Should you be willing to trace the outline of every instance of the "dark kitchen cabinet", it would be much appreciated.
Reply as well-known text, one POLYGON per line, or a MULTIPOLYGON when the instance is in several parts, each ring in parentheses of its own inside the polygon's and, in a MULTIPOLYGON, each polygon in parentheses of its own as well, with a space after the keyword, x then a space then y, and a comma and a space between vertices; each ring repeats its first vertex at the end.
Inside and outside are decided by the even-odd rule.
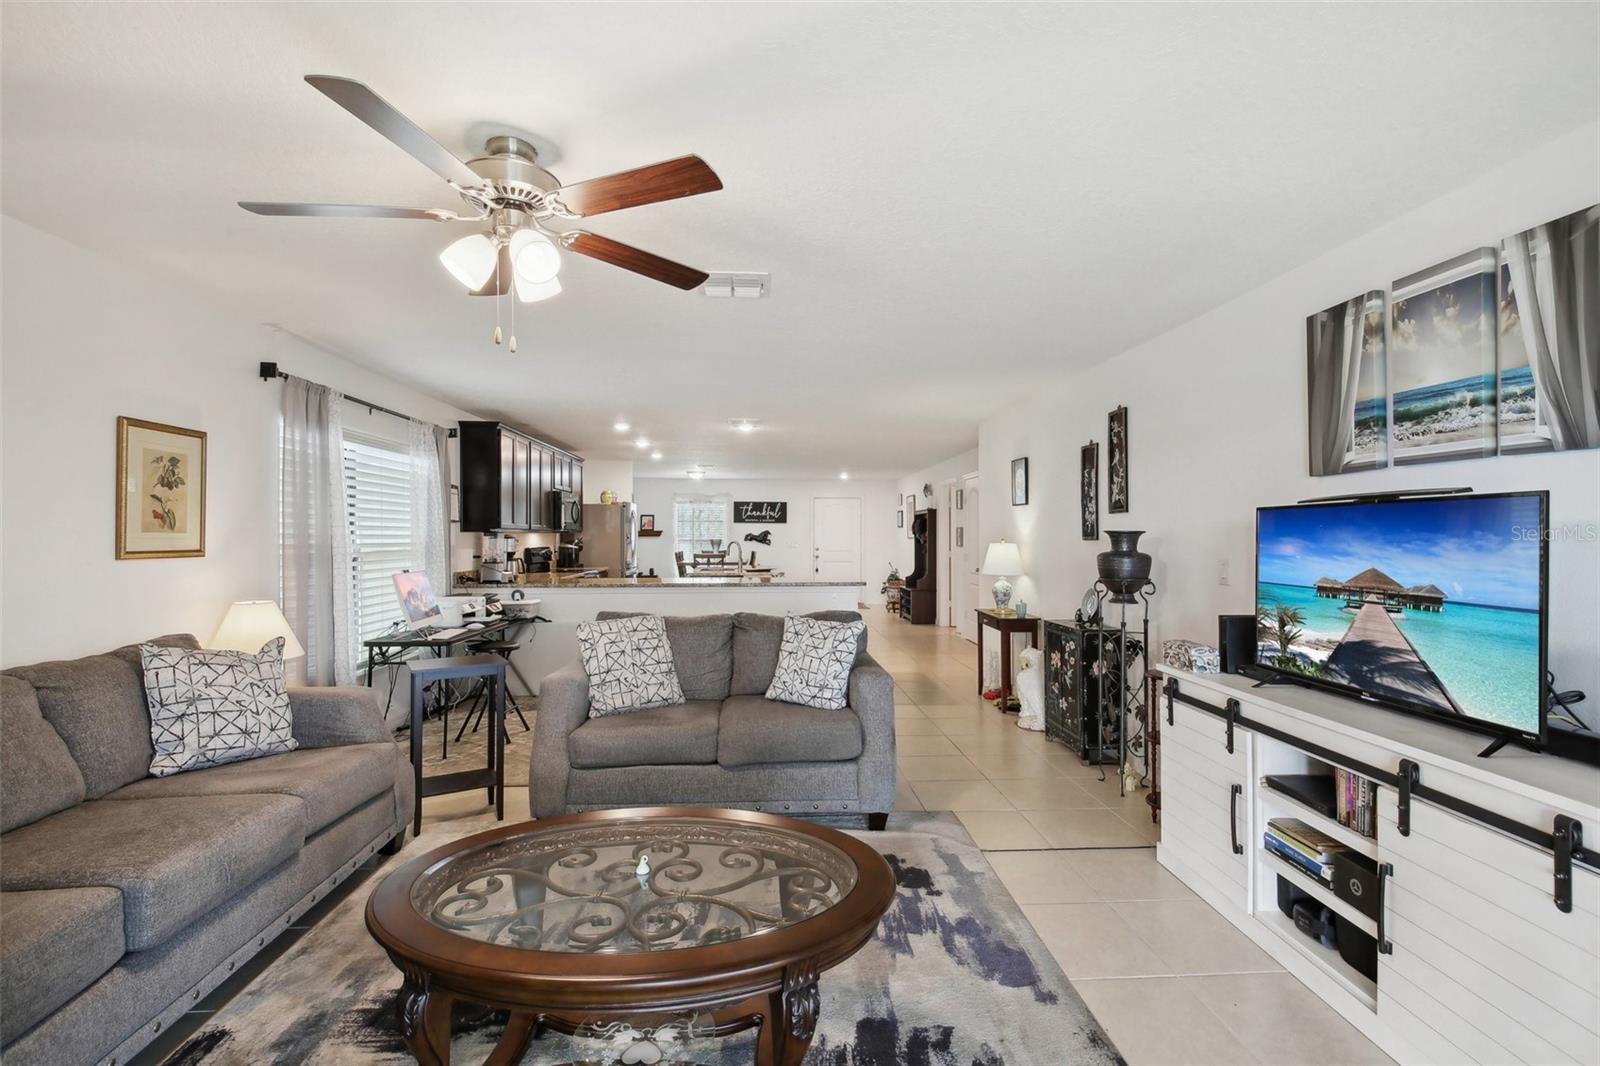
POLYGON ((555 516, 549 501, 550 489, 581 486, 582 460, 499 422, 463 422, 459 425, 461 530, 469 532, 552 530, 555 516))

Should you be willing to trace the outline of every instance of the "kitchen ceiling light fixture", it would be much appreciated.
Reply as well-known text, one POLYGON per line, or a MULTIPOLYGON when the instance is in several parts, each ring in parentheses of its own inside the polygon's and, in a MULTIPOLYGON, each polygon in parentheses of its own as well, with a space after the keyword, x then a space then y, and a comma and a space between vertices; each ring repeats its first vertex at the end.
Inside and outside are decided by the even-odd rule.
POLYGON ((648 438, 641 436, 634 441, 635 446, 640 449, 645 449, 650 447, 650 442, 648 438))
POLYGON ((730 420, 730 425, 736 430, 743 433, 750 433, 756 430, 760 423, 760 419, 748 418, 735 418, 730 420))
POLYGON ((567 185, 539 164, 536 148, 520 136, 500 135, 486 139, 483 155, 464 162, 365 85, 339 76, 307 75, 306 82, 439 176, 467 207, 466 214, 446 209, 315 203, 238 202, 242 209, 263 216, 382 219, 486 223, 490 230, 453 241, 438 257, 453 277, 475 295, 504 296, 514 288, 519 302, 538 302, 560 293, 561 250, 570 251, 689 292, 705 284, 709 274, 569 224, 598 214, 721 190, 721 180, 703 160, 693 155, 567 185))
POLYGON ((699 480, 703 479, 705 475, 705 471, 698 468, 686 470, 687 477, 694 480, 699 480))
POLYGON ((840 480, 846 481, 850 479, 850 475, 848 471, 841 471, 838 476, 840 480))
POLYGON ((663 453, 658 450, 651 452, 650 457, 653 460, 658 461, 663 458, 663 453))
POLYGON ((626 432, 631 429, 631 424, 625 420, 620 419, 614 422, 613 429, 617 432, 626 432))

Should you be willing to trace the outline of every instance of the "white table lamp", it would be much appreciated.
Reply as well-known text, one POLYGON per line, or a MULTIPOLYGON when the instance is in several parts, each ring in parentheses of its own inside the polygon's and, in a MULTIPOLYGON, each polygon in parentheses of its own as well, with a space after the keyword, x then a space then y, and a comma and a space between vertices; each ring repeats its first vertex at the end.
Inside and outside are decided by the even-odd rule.
POLYGON ((234 650, 254 654, 275 637, 283 637, 285 642, 283 656, 286 660, 305 656, 305 650, 297 639, 278 605, 273 600, 252 600, 232 603, 209 646, 215 650, 234 650))
POLYGON ((993 595, 995 603, 995 614, 1010 615, 1009 604, 1013 588, 1007 578, 1019 576, 1023 573, 1018 545, 1003 540, 988 547, 982 568, 983 574, 998 577, 993 587, 993 595))

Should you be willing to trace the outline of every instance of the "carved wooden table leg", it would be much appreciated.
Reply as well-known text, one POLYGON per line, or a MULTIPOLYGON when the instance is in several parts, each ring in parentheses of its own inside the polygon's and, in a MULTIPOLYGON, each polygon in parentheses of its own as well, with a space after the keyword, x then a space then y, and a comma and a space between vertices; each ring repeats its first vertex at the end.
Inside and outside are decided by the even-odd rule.
POLYGON ((520 1061, 534 1039, 538 1036, 540 1024, 538 1015, 513 1012, 496 1046, 485 1061, 485 1066, 513 1066, 520 1061))
POLYGON ((818 973, 814 959, 789 966, 785 972, 783 989, 769 996, 769 1006, 758 1037, 757 1066, 800 1066, 813 1037, 820 1007, 820 997, 817 985, 818 973))
POLYGON ((408 973, 400 994, 400 1029, 410 1050, 421 1066, 448 1066, 450 1059, 450 1028, 453 997, 447 992, 431 988, 425 976, 415 983, 408 973))

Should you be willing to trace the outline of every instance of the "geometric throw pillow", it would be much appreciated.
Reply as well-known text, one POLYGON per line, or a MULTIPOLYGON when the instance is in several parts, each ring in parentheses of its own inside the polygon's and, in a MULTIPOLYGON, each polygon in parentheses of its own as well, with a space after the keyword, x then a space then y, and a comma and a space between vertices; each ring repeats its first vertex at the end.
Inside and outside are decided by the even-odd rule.
POLYGON ((785 619, 777 666, 765 698, 831 710, 847 707, 849 680, 865 625, 863 621, 840 622, 790 615, 785 619))
POLYGON ((295 750, 291 712, 284 681, 283 639, 274 638, 255 655, 236 651, 194 650, 145 644, 140 649, 154 750, 150 774, 160 777, 190 770, 295 750))
POLYGON ((582 661, 590 683, 590 717, 594 717, 683 703, 684 695, 676 670, 663 619, 659 616, 630 616, 578 623, 577 631, 582 661))

